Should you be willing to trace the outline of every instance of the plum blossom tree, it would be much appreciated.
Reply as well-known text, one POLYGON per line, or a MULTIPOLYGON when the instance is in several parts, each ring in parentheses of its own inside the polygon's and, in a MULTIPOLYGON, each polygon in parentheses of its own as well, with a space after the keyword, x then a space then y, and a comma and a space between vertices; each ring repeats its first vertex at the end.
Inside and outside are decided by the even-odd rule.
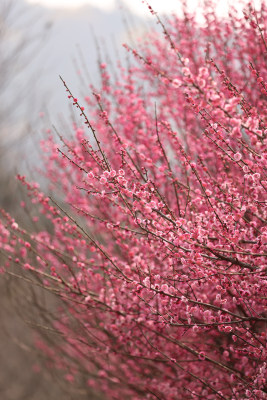
POLYGON ((173 16, 163 22, 154 10, 148 6, 164 34, 150 34, 137 50, 124 45, 132 57, 132 64, 126 68, 121 66, 119 80, 112 79, 105 64, 101 64, 102 78, 101 88, 90 87, 93 94, 78 100, 62 78, 69 99, 80 115, 80 125, 73 124, 74 135, 71 139, 58 134, 59 142, 49 133, 41 144, 46 161, 46 173, 53 196, 42 193, 36 183, 29 183, 23 175, 17 177, 27 189, 30 200, 50 222, 51 231, 26 232, 2 209, 1 248, 7 259, 2 271, 24 278, 54 294, 61 301, 55 316, 44 312, 43 333, 39 335, 35 345, 46 355, 48 365, 62 371, 73 386, 94 393, 102 392, 106 399, 254 399, 267 399, 266 372, 266 247, 267 241, 266 218, 266 105, 267 83, 266 6, 264 1, 256 11, 248 2, 241 17, 233 6, 227 19, 222 19, 214 12, 214 1, 206 1, 203 11, 204 24, 198 24, 196 13, 190 13, 184 5, 183 17, 173 16))

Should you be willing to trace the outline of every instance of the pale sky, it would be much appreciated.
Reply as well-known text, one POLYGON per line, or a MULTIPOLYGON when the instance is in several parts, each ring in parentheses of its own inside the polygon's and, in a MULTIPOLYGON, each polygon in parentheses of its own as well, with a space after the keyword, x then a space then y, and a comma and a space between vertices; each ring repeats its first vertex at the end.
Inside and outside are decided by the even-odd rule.
MULTIPOLYGON (((30 3, 40 4, 49 7, 58 8, 56 7, 72 8, 76 8, 85 4, 88 4, 106 10, 115 8, 118 3, 116 0, 26 0, 30 3)), ((150 0, 151 6, 161 12, 169 12, 175 10, 179 1, 177 0, 150 0)), ((143 13, 148 9, 143 3, 142 5, 142 0, 122 0, 122 4, 124 4, 133 11, 137 13, 143 13)), ((195 0, 191 0, 191 2, 195 0)))
MULTIPOLYGON (((90 5, 106 10, 111 10, 118 6, 118 1, 114 0, 27 0, 28 3, 37 4, 53 8, 67 8, 71 9, 79 7, 86 4, 90 5)), ((149 4, 158 12, 164 12, 168 13, 177 10, 177 5, 179 8, 179 0, 149 0, 149 4)), ((149 15, 146 5, 142 3, 142 0, 121 0, 121 4, 122 3, 134 13, 144 15, 144 14, 149 15)), ((189 5, 193 7, 197 4, 197 0, 187 0, 189 5)), ((217 4, 221 2, 224 8, 227 0, 218 0, 217 4)))
MULTIPOLYGON (((71 0, 25 0, 29 3, 34 4, 39 4, 51 8, 55 8, 74 9, 84 5, 91 5, 100 9, 108 11, 113 9, 117 7, 119 2, 124 5, 130 10, 134 13, 144 16, 144 15, 149 16, 150 14, 142 0, 71 0)), ((177 8, 179 9, 180 0, 149 0, 149 4, 152 6, 155 11, 162 13, 166 13, 177 12, 177 8)), ((227 3, 231 2, 231 0, 218 0, 214 2, 217 6, 217 10, 220 15, 227 15, 227 3)), ((187 0, 188 7, 193 9, 197 7, 198 0, 187 0)), ((235 3, 241 11, 244 0, 235 0, 235 3)), ((252 0, 252 4, 257 8, 259 6, 260 0, 252 0)))

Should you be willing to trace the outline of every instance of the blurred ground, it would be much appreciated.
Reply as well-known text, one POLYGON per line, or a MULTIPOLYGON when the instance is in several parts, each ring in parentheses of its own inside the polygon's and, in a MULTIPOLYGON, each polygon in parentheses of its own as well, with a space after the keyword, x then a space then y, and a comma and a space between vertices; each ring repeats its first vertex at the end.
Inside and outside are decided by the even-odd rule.
MULTIPOLYGON (((38 363, 38 355, 31 349, 33 337, 31 329, 26 325, 18 314, 16 309, 19 305, 18 303, 16 308, 12 303, 11 298, 12 294, 9 292, 9 288, 14 288, 14 283, 11 287, 7 280, 1 277, 0 282, 0 291, 1 295, 0 300, 1 304, 0 311, 0 319, 1 323, 0 336, 0 396, 1 400, 49 400, 63 399, 70 400, 73 398, 66 393, 46 370, 39 372, 34 372, 35 367, 38 363)), ((18 293, 23 293, 23 286, 20 282, 16 282, 18 293)))

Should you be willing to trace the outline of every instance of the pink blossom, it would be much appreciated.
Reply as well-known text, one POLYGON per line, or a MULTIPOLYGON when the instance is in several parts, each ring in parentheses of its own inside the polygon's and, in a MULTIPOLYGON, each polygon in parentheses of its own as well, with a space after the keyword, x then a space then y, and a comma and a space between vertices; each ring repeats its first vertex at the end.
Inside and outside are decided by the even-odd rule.
POLYGON ((238 152, 234 154, 234 157, 235 161, 240 161, 242 157, 240 153, 239 154, 238 152))
MULTIPOLYGON (((196 12, 163 18, 152 10, 153 16, 164 33, 153 32, 135 49, 124 46, 128 53, 127 66, 118 66, 117 74, 109 74, 109 65, 100 65, 101 80, 98 89, 81 88, 82 93, 89 92, 85 98, 88 117, 81 111, 66 82, 62 82, 78 118, 68 122, 74 134, 64 137, 62 144, 48 131, 41 145, 44 162, 40 187, 20 174, 17 178, 29 198, 22 205, 27 213, 28 230, 2 209, 0 216, 0 245, 3 256, 1 270, 38 284, 56 297, 57 308, 45 306, 40 298, 40 317, 51 330, 38 329, 38 339, 35 344, 45 360, 74 386, 73 390, 90 398, 92 389, 99 398, 136 400, 156 398, 169 400, 180 399, 264 399, 266 368, 266 199, 266 119, 267 99, 263 92, 267 74, 264 35, 259 29, 259 23, 266 27, 267 11, 263 5, 256 10, 248 6, 243 17, 233 11, 223 19, 215 13, 215 1, 208 1, 209 10, 202 10, 205 23, 199 24, 196 12)), ((39 301, 37 290, 33 306, 39 301)))

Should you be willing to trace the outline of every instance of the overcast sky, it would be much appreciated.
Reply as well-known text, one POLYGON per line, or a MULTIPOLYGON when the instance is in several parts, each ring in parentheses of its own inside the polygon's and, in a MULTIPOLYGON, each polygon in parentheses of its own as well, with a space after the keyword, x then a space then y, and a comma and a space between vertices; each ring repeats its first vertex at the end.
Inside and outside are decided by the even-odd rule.
MULTIPOLYGON (((41 5, 50 8, 76 9, 85 5, 90 5, 106 11, 111 11, 119 8, 119 4, 121 4, 131 12, 143 17, 148 17, 150 16, 144 0, 26 0, 28 3, 41 5)), ((162 13, 171 13, 173 12, 177 13, 180 7, 181 0, 148 0, 148 3, 152 6, 155 11, 162 13)), ((217 10, 220 15, 227 15, 228 4, 233 4, 233 0, 218 0, 214 2, 217 6, 217 10)), ((189 9, 196 9, 200 0, 187 0, 186 2, 189 9)), ((234 4, 242 10, 244 0, 235 0, 234 4)), ((252 4, 257 8, 261 0, 251 0, 252 4)))
MULTIPOLYGON (((30 3, 37 3, 49 7, 58 8, 56 7, 73 8, 77 8, 85 4, 94 6, 100 8, 104 10, 110 10, 116 8, 118 5, 118 0, 26 0, 30 3)), ((150 0, 149 2, 152 7, 157 11, 162 12, 171 12, 177 9, 178 0, 150 0)), ((121 0, 120 2, 128 8, 133 12, 139 14, 143 14, 147 12, 147 8, 142 0, 121 0)), ((195 3, 197 0, 189 0, 188 3, 195 3)))

